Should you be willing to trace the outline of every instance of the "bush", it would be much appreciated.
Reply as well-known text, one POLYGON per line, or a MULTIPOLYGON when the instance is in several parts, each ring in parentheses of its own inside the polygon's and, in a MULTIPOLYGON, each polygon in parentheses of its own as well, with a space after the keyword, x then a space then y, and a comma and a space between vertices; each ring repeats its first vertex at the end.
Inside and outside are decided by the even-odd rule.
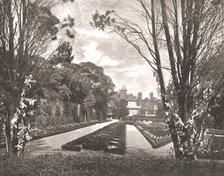
POLYGON ((125 128, 126 124, 122 122, 118 122, 113 124, 112 124, 96 131, 92 133, 72 141, 65 144, 62 147, 63 150, 75 150, 76 147, 77 149, 77 145, 82 145, 83 149, 88 149, 98 151, 103 150, 107 152, 117 153, 120 154, 124 154, 125 152, 125 128), (116 150, 108 150, 108 145, 109 147, 110 142, 114 140, 114 138, 118 138, 118 145, 116 150))

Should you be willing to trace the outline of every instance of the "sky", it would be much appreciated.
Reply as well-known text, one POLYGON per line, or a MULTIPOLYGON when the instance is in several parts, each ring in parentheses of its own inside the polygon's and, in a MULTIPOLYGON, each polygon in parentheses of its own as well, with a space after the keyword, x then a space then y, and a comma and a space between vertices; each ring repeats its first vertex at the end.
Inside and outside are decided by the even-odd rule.
MULTIPOLYGON (((97 10, 103 13, 107 10, 115 10, 119 15, 130 16, 127 6, 132 4, 135 0, 76 0, 73 2, 68 2, 64 3, 60 0, 57 1, 51 9, 52 13, 61 21, 69 15, 75 19, 75 28, 74 26, 75 39, 70 40, 73 47, 73 52, 74 58, 73 63, 77 63, 90 61, 104 68, 105 74, 111 77, 116 87, 115 90, 119 90, 124 86, 126 86, 128 93, 132 93, 136 96, 138 92, 143 92, 143 97, 149 97, 149 93, 152 92, 157 96, 157 84, 151 68, 149 66, 135 51, 131 46, 120 37, 115 34, 108 31, 103 32, 90 26, 90 23, 93 13, 97 10)), ((66 40, 62 34, 61 39, 66 40)))

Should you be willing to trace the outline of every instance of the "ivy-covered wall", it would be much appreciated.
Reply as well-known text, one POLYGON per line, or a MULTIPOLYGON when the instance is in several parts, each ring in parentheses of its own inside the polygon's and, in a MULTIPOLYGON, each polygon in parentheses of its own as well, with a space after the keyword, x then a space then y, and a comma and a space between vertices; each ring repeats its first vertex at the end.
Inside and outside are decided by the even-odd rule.
POLYGON ((74 123, 78 123, 87 121, 96 120, 96 113, 94 109, 93 108, 87 113, 84 112, 80 104, 73 103, 68 101, 64 101, 57 99, 54 100, 40 99, 37 106, 37 109, 35 117, 35 125, 38 126, 48 126, 65 124, 74 123))

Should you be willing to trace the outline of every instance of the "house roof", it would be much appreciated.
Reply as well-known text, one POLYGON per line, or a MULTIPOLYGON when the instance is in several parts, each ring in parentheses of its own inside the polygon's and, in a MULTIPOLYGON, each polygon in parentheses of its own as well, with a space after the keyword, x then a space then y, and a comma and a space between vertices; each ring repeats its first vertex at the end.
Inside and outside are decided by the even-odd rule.
POLYGON ((132 94, 127 94, 125 98, 126 98, 127 101, 136 101, 137 99, 137 97, 132 94))

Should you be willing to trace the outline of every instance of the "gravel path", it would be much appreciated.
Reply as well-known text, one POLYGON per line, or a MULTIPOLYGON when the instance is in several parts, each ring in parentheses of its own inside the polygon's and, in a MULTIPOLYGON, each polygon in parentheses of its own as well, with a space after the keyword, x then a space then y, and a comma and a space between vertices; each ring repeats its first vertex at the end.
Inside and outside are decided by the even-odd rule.
POLYGON ((112 123, 118 122, 116 121, 118 120, 113 120, 111 121, 94 125, 86 127, 72 131, 56 135, 40 139, 29 142, 26 146, 25 150, 25 154, 30 155, 35 155, 48 154, 56 152, 61 152, 61 146, 66 143, 83 136, 91 133, 108 125, 112 123))
POLYGON ((161 147, 156 149, 152 148, 151 144, 150 144, 136 127, 132 125, 127 125, 126 128, 126 153, 132 154, 137 153, 148 153, 152 155, 159 156, 168 156, 169 154, 169 152, 168 152, 172 146, 172 143, 170 143, 161 147))

